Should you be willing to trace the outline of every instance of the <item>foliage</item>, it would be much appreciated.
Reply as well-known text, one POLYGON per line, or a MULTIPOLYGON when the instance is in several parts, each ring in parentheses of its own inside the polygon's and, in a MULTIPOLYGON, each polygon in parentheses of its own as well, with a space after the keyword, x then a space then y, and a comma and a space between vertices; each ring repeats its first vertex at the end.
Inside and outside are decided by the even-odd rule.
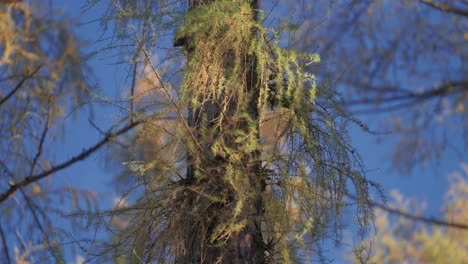
POLYGON ((429 0, 411 1, 404 0, 360 1, 305 1, 300 5, 292 5, 287 1, 280 1, 280 8, 288 9, 283 14, 293 14, 291 19, 305 26, 290 38, 295 48, 306 51, 313 50, 321 54, 323 65, 318 76, 326 79, 321 85, 337 86, 342 93, 344 106, 354 113, 364 117, 367 124, 374 127, 377 132, 390 132, 391 136, 386 133, 380 138, 384 142, 396 140, 392 160, 391 168, 403 173, 421 165, 436 164, 440 165, 447 153, 455 153, 460 161, 466 160, 465 149, 468 144, 466 135, 468 126, 466 111, 468 95, 467 68, 464 62, 467 58, 466 41, 467 13, 453 11, 466 9, 466 4, 461 1, 433 1, 429 0), (464 144, 451 144, 455 139, 464 144), (428 2, 437 3, 436 7, 428 2), (368 120, 379 120, 372 123, 368 120))
MULTIPOLYGON (((392 219, 385 211, 377 210, 375 223, 377 228, 371 239, 368 242, 371 248, 371 256, 368 263, 464 263, 468 261, 467 247, 468 231, 453 227, 443 227, 427 226, 403 219, 392 219)), ((468 164, 462 164, 462 173, 453 173, 450 177, 450 187, 446 195, 445 205, 442 210, 447 221, 462 223, 468 223, 468 164)), ((402 208, 406 211, 421 211, 424 206, 421 202, 411 201, 403 198, 397 191, 393 193, 395 203, 394 207, 402 208)))
MULTIPOLYGON (((356 215, 362 239, 372 217, 367 186, 378 186, 364 177, 359 158, 347 136, 347 124, 354 123, 369 130, 344 109, 366 111, 393 110, 408 106, 413 110, 400 115, 389 127, 402 133, 393 165, 404 170, 434 157, 441 157, 451 134, 466 130, 466 86, 463 48, 466 41, 464 12, 430 5, 431 0, 410 1, 273 1, 287 6, 263 12, 248 0, 138 0, 88 1, 88 9, 108 6, 100 20, 110 44, 86 57, 91 60, 95 54, 108 55, 128 69, 131 84, 124 83, 124 99, 114 101, 99 95, 90 98, 87 83, 90 77, 82 61, 80 43, 66 19, 57 11, 15 1, 0 1, 0 121, 0 181, 0 212, 1 258, 11 262, 63 262, 68 249, 78 244, 90 261, 114 261, 118 263, 213 262, 237 258, 239 245, 258 243, 256 250, 267 262, 301 262, 305 254, 323 262, 323 240, 341 241, 343 210, 350 205, 345 196, 356 197, 356 215), (122 192, 114 209, 94 213, 94 193, 55 184, 51 176, 87 157, 103 146, 111 148, 108 158, 121 172, 115 181, 122 192), (118 108, 116 112, 128 114, 105 133, 91 121, 104 138, 61 164, 55 160, 54 143, 64 135, 64 117, 76 107, 89 103, 91 99, 118 108), (110 240, 91 239, 67 245, 81 227, 78 218, 87 217, 111 236, 110 240), (56 215, 72 220, 73 228, 54 225, 56 215), (326 11, 332 16, 325 23, 321 22, 326 11), (420 114, 423 107, 431 110, 429 115, 420 114), (184 46, 174 49, 173 41, 184 46), (435 126, 435 133, 426 132, 435 126), (425 143, 436 139, 434 145, 425 143)), ((377 244, 403 262, 407 257, 432 261, 431 251, 443 246, 444 252, 453 252, 454 261, 466 259, 457 249, 467 246, 457 240, 461 233, 451 229, 425 228, 415 224, 402 223, 399 229, 415 231, 406 245, 409 252, 397 252, 400 237, 388 235, 389 221, 379 215, 376 224, 384 229, 377 244)), ((447 204, 447 214, 452 216, 466 205, 454 201, 447 204)), ((454 197, 464 195, 464 182, 453 188, 454 197)), ((364 243, 356 258, 364 259, 369 245, 364 243)), ((372 258, 385 261, 379 251, 372 258)), ((265 1, 265 7, 275 4, 265 1)))
POLYGON ((1 196, 0 241, 2 247, 0 258, 6 262, 14 261, 49 262, 52 256, 57 263, 64 261, 60 244, 65 234, 64 230, 54 225, 55 214, 64 215, 71 213, 65 206, 72 208, 80 207, 87 201, 90 209, 92 196, 90 192, 77 190, 70 186, 58 186, 46 181, 33 183, 27 181, 30 177, 46 172, 52 167, 53 147, 52 143, 62 135, 63 117, 71 108, 87 100, 87 85, 80 57, 78 42, 70 27, 58 13, 50 17, 48 12, 36 6, 12 1, 8 4, 0 4, 0 87, 0 179, 2 183, 0 189, 1 196), (11 195, 7 192, 19 182, 27 182, 19 191, 11 195))
MULTIPOLYGON (((175 38, 189 40, 184 50, 187 56, 183 79, 179 87, 165 81, 161 70, 156 67, 144 45, 143 39, 137 40, 146 80, 152 83, 161 104, 133 140, 144 142, 144 153, 139 160, 125 162, 136 176, 135 185, 121 198, 129 204, 125 208, 102 214, 125 226, 116 227, 112 253, 139 261, 148 262, 154 260, 169 262, 192 250, 188 244, 196 243, 199 261, 204 259, 203 247, 221 251, 221 259, 229 255, 230 245, 256 222, 260 223, 262 251, 269 262, 295 262, 301 251, 315 250, 318 257, 322 253, 319 241, 331 235, 340 240, 340 213, 345 203, 344 195, 353 184, 359 202, 357 216, 363 230, 367 227, 371 215, 367 204, 367 181, 356 166, 360 163, 348 141, 345 124, 353 120, 341 110, 332 89, 320 89, 315 83, 315 76, 303 70, 309 65, 320 61, 316 54, 299 53, 281 48, 279 44, 281 33, 264 27, 261 12, 259 22, 255 21, 250 1, 236 0, 231 1, 217 1, 192 9, 185 14, 175 38), (276 132, 261 133, 264 126, 277 126, 276 132), (268 122, 272 119, 278 119, 277 125, 268 122), (161 158, 166 153, 174 158, 161 158), (190 177, 192 167, 194 177, 190 177)), ((142 17, 129 15, 137 12, 120 13, 128 21, 137 21, 142 17)), ((130 25, 131 30, 145 27, 130 25)), ((133 32, 132 37, 146 34, 133 32)), ((154 10, 150 5, 143 10, 154 10)), ((111 9, 121 10, 120 5, 111 9)), ((144 113, 137 113, 141 119, 144 113)))

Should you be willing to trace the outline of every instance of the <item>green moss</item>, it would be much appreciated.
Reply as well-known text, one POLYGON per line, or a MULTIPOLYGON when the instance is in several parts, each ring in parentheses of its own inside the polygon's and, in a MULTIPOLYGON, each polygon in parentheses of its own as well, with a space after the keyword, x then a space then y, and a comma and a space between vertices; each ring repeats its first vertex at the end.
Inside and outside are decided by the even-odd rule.
MULTIPOLYGON (((314 233, 317 237, 326 235, 328 224, 339 219, 339 213, 343 206, 343 195, 349 179, 355 184, 359 202, 367 198, 366 180, 352 168, 354 157, 351 153, 345 128, 339 124, 339 118, 348 118, 337 106, 333 90, 317 86, 315 74, 303 70, 309 65, 320 61, 318 54, 305 54, 283 49, 279 44, 279 38, 270 40, 272 36, 280 36, 279 32, 263 27, 263 21, 256 21, 249 0, 221 0, 192 9, 186 13, 184 24, 176 34, 176 39, 186 39, 187 57, 184 78, 178 96, 179 108, 192 108, 196 114, 193 118, 197 123, 180 133, 195 168, 195 180, 199 182, 196 203, 190 205, 194 215, 200 218, 200 225, 206 224, 202 220, 217 218, 209 236, 212 243, 221 244, 245 227, 252 215, 252 205, 257 197, 263 198, 261 220, 264 239, 276 242, 271 252, 280 252, 279 259, 286 263, 293 258, 297 248, 310 246, 304 240, 307 234, 314 233), (274 146, 264 146, 259 134, 267 120, 266 113, 270 106, 284 117, 285 131, 280 131, 274 146), (269 167, 259 172, 262 162, 267 163, 269 167), (270 187, 269 193, 263 185, 270 187), (209 206, 203 203, 209 200, 209 206)), ((365 224, 369 217, 369 212, 364 201, 360 209, 360 221, 365 224)), ((281 30, 296 30, 295 26, 289 25, 281 30)))

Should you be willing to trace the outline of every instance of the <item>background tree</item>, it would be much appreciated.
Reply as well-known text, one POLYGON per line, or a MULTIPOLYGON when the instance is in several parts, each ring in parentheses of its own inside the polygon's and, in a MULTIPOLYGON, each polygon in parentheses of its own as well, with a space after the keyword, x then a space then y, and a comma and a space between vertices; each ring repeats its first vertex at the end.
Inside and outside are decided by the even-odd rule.
POLYGON ((0 222, 0 232, 3 248, 0 258, 8 262, 14 261, 11 251, 15 246, 15 253, 24 257, 34 255, 34 261, 45 261, 50 254, 58 260, 63 259, 58 247, 60 236, 51 235, 60 231, 52 225, 50 213, 56 210, 60 212, 65 208, 48 203, 54 197, 80 195, 71 188, 61 188, 44 181, 40 182, 29 180, 33 176, 42 174, 55 166, 51 162, 49 144, 61 134, 61 122, 67 108, 85 100, 87 86, 84 81, 83 70, 80 66, 76 40, 68 25, 57 15, 53 18, 48 18, 48 13, 53 10, 41 10, 34 6, 18 3, 0 4, 0 70, 1 74, 0 107, 0 178, 2 182, 0 196, 2 216, 0 222))
MULTIPOLYGON (((441 175, 444 165, 455 160, 461 162, 466 160, 466 132, 467 124, 466 111, 468 88, 466 80, 467 70, 465 63, 468 52, 466 48, 467 6, 466 1, 423 1, 316 1, 312 4, 304 2, 296 5, 288 5, 288 1, 279 1, 280 8, 288 9, 284 15, 293 14, 290 18, 303 26, 291 38, 296 49, 308 51, 312 50, 321 53, 322 62, 321 73, 317 73, 318 77, 326 80, 321 85, 336 86, 341 93, 343 102, 348 110, 353 113, 378 132, 384 132, 380 138, 383 143, 396 142, 389 168, 403 175, 411 173, 414 168, 423 168, 429 164, 440 170, 432 170, 441 175)), ((381 207, 391 213, 399 214, 416 221, 431 219, 433 224, 454 224, 453 221, 423 217, 378 203, 372 202, 373 206, 381 207)), ((466 226, 466 222, 455 222, 456 226, 466 226)))
POLYGON ((58 219, 71 219, 75 230, 79 229, 81 223, 78 219, 67 217, 78 209, 94 210, 95 206, 94 200, 95 196, 91 190, 80 190, 69 184, 63 185, 51 180, 50 176, 56 174, 89 156, 116 136, 128 130, 118 130, 105 134, 99 142, 68 159, 57 157, 55 145, 65 135, 64 120, 75 107, 91 100, 88 83, 90 76, 80 54, 80 42, 74 34, 71 24, 57 10, 45 8, 40 4, 27 4, 20 1, 1 1, 0 6, 0 178, 0 241, 1 245, 0 258, 4 263, 25 262, 45 263, 54 262, 63 262, 66 254, 64 241, 69 241, 69 234, 74 231, 67 224, 57 225, 58 219))
MULTIPOLYGON (((390 132, 397 140, 391 167, 405 173, 420 165, 435 164, 448 154, 455 154, 461 161, 466 160, 465 149, 467 145, 466 136, 468 124, 466 112, 468 89, 466 60, 468 55, 466 44, 467 13, 468 7, 466 1, 433 1, 429 0, 411 1, 402 0, 392 1, 325 1, 303 2, 291 6, 288 1, 280 1, 281 8, 290 8, 284 14, 294 14, 296 22, 304 25, 294 37, 295 48, 306 51, 315 51, 321 54, 323 67, 319 77, 328 79, 322 85, 337 86, 343 97, 343 101, 350 111, 364 118, 365 122, 379 132, 390 132), (464 143, 454 145, 455 141, 464 143)), ((381 139, 387 141, 393 139, 386 134, 381 139)))
MULTIPOLYGON (((371 256, 369 263, 463 263, 468 261, 468 253, 466 252, 468 231, 453 227, 438 227, 412 221, 402 218, 398 218, 390 217, 388 213, 378 209, 375 222, 377 227, 376 231, 368 242, 372 248, 369 253, 371 256)), ((468 166, 462 163, 461 172, 454 173, 450 176, 451 184, 449 189, 446 194, 445 206, 441 209, 447 222, 453 221, 461 223, 468 223, 467 213, 468 205, 467 201, 468 189, 468 166)), ((396 191, 393 194, 392 207, 402 210, 421 213, 425 205, 420 201, 410 200, 406 199, 396 191)))

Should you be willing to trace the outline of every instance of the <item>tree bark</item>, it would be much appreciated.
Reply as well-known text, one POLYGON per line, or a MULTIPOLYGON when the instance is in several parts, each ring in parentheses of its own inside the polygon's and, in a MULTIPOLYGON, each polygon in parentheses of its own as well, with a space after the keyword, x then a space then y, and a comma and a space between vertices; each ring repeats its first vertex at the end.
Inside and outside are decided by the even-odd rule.
MULTIPOLYGON (((263 209, 261 193, 265 190, 265 180, 251 178, 249 187, 258 189, 258 195, 250 200, 249 204, 245 206, 242 213, 247 220, 245 227, 221 246, 210 241, 210 236, 217 225, 223 211, 232 209, 221 203, 212 205, 206 208, 204 212, 194 212, 192 208, 197 208, 200 203, 209 203, 205 198, 194 192, 187 191, 182 206, 184 222, 186 229, 182 239, 180 252, 176 252, 175 263, 230 263, 234 264, 265 263, 265 245, 262 234, 261 225, 261 220, 263 209)), ((197 169, 192 165, 193 157, 189 154, 187 160, 187 174, 183 184, 208 190, 212 193, 225 191, 226 185, 220 180, 223 176, 227 160, 208 154, 208 168, 218 168, 211 174, 211 178, 203 182, 197 180, 194 174, 197 169)), ((256 59, 252 57, 246 70, 248 76, 245 89, 253 95, 249 100, 247 111, 252 120, 257 120, 258 129, 258 113, 257 104, 259 96, 259 88, 257 84, 256 59)), ((201 110, 188 108, 188 124, 195 132, 194 134, 200 136, 201 125, 208 125, 198 120, 201 110)), ((245 159, 245 164, 254 164, 249 169, 249 175, 259 175, 261 165, 259 159, 260 152, 257 151, 245 159)), ((213 102, 206 102, 204 107, 204 111, 211 120, 222 114, 213 102)), ((189 9, 212 3, 217 0, 189 0, 189 9)), ((184 45, 188 47, 190 39, 175 40, 175 46, 184 45)), ((254 12, 253 17, 257 19, 258 0, 252 0, 252 5, 254 12)), ((249 129, 246 124, 241 127, 245 132, 249 129)), ((230 107, 236 108, 235 102, 230 107)), ((256 139, 260 140, 259 132, 256 139)), ((186 56, 190 56, 190 50, 186 56)), ((210 149, 209 145, 206 149, 210 149)))

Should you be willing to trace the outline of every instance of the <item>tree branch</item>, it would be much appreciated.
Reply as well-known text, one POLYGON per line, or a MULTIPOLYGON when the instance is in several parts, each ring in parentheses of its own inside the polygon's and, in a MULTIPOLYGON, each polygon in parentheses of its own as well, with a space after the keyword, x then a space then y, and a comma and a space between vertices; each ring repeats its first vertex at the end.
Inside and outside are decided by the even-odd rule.
POLYGON ((36 212, 36 209, 31 200, 29 196, 25 193, 23 189, 19 189, 23 196, 26 202, 26 204, 30 210, 33 217, 34 221, 41 232, 42 235, 44 239, 49 246, 47 248, 51 254, 54 259, 55 259, 57 263, 60 263, 60 261, 63 261, 61 257, 57 255, 54 251, 54 247, 53 243, 50 242, 49 237, 47 234, 46 230, 40 220, 39 217, 36 212))
POLYGON ((42 64, 40 65, 30 73, 23 77, 23 79, 17 84, 13 90, 4 97, 0 99, 0 106, 6 102, 22 87, 24 83, 38 72, 43 65, 42 64))
POLYGON ((433 8, 441 11, 455 14, 463 16, 468 17, 468 10, 464 10, 440 3, 435 2, 431 0, 420 0, 422 3, 433 8))
POLYGON ((388 95, 376 96, 373 98, 368 98, 346 101, 345 100, 345 105, 349 107, 373 104, 382 104, 378 108, 373 110, 387 111, 396 110, 397 108, 411 106, 411 105, 435 98, 458 93, 468 92, 468 80, 464 80, 460 81, 448 81, 419 93, 413 92, 395 87, 380 87, 359 85, 369 90, 380 91, 390 91, 387 93, 401 93, 396 95, 388 95), (387 105, 387 107, 383 106, 387 105))
POLYGON ((405 218, 412 220, 423 222, 434 225, 461 229, 468 230, 468 224, 461 223, 455 222, 448 222, 440 219, 421 216, 416 215, 390 207, 373 201, 369 201, 369 204, 373 207, 375 207, 383 210, 392 214, 398 215, 405 218))
POLYGON ((42 154, 43 149, 43 145, 45 141, 45 138, 47 134, 49 128, 50 118, 50 108, 49 110, 50 105, 50 101, 48 99, 47 119, 44 125, 44 127, 39 143, 36 155, 35 156, 31 165, 30 172, 30 173, 28 174, 33 175, 35 167, 39 159, 42 154))
MULTIPOLYGON (((439 219, 416 215, 387 206, 388 205, 381 204, 372 200, 368 199, 367 203, 372 207, 378 208, 390 213, 415 221, 424 222, 428 224, 447 227, 468 230, 468 224, 455 222, 450 222, 439 219)), ((345 195, 354 200, 357 200, 357 197, 349 193, 345 195)))
POLYGON ((6 259, 5 258, 6 263, 12 263, 9 253, 8 246, 5 235, 4 234, 1 224, 0 226, 0 236, 3 247, 4 254, 6 259))
POLYGON ((131 89, 130 104, 130 123, 134 122, 135 112, 134 114, 135 96, 135 92, 137 76, 137 61, 135 58, 135 61, 133 65, 133 73, 131 89))
POLYGON ((74 164, 79 161, 83 160, 95 152, 110 141, 115 137, 124 134, 143 122, 139 121, 130 124, 117 131, 112 133, 110 132, 100 141, 93 146, 89 148, 84 150, 78 155, 72 158, 67 161, 55 166, 48 170, 39 174, 29 176, 20 181, 16 183, 10 183, 9 186, 10 186, 8 190, 0 194, 0 204, 7 199, 19 189, 23 187, 47 177, 52 174, 62 170, 74 164))

